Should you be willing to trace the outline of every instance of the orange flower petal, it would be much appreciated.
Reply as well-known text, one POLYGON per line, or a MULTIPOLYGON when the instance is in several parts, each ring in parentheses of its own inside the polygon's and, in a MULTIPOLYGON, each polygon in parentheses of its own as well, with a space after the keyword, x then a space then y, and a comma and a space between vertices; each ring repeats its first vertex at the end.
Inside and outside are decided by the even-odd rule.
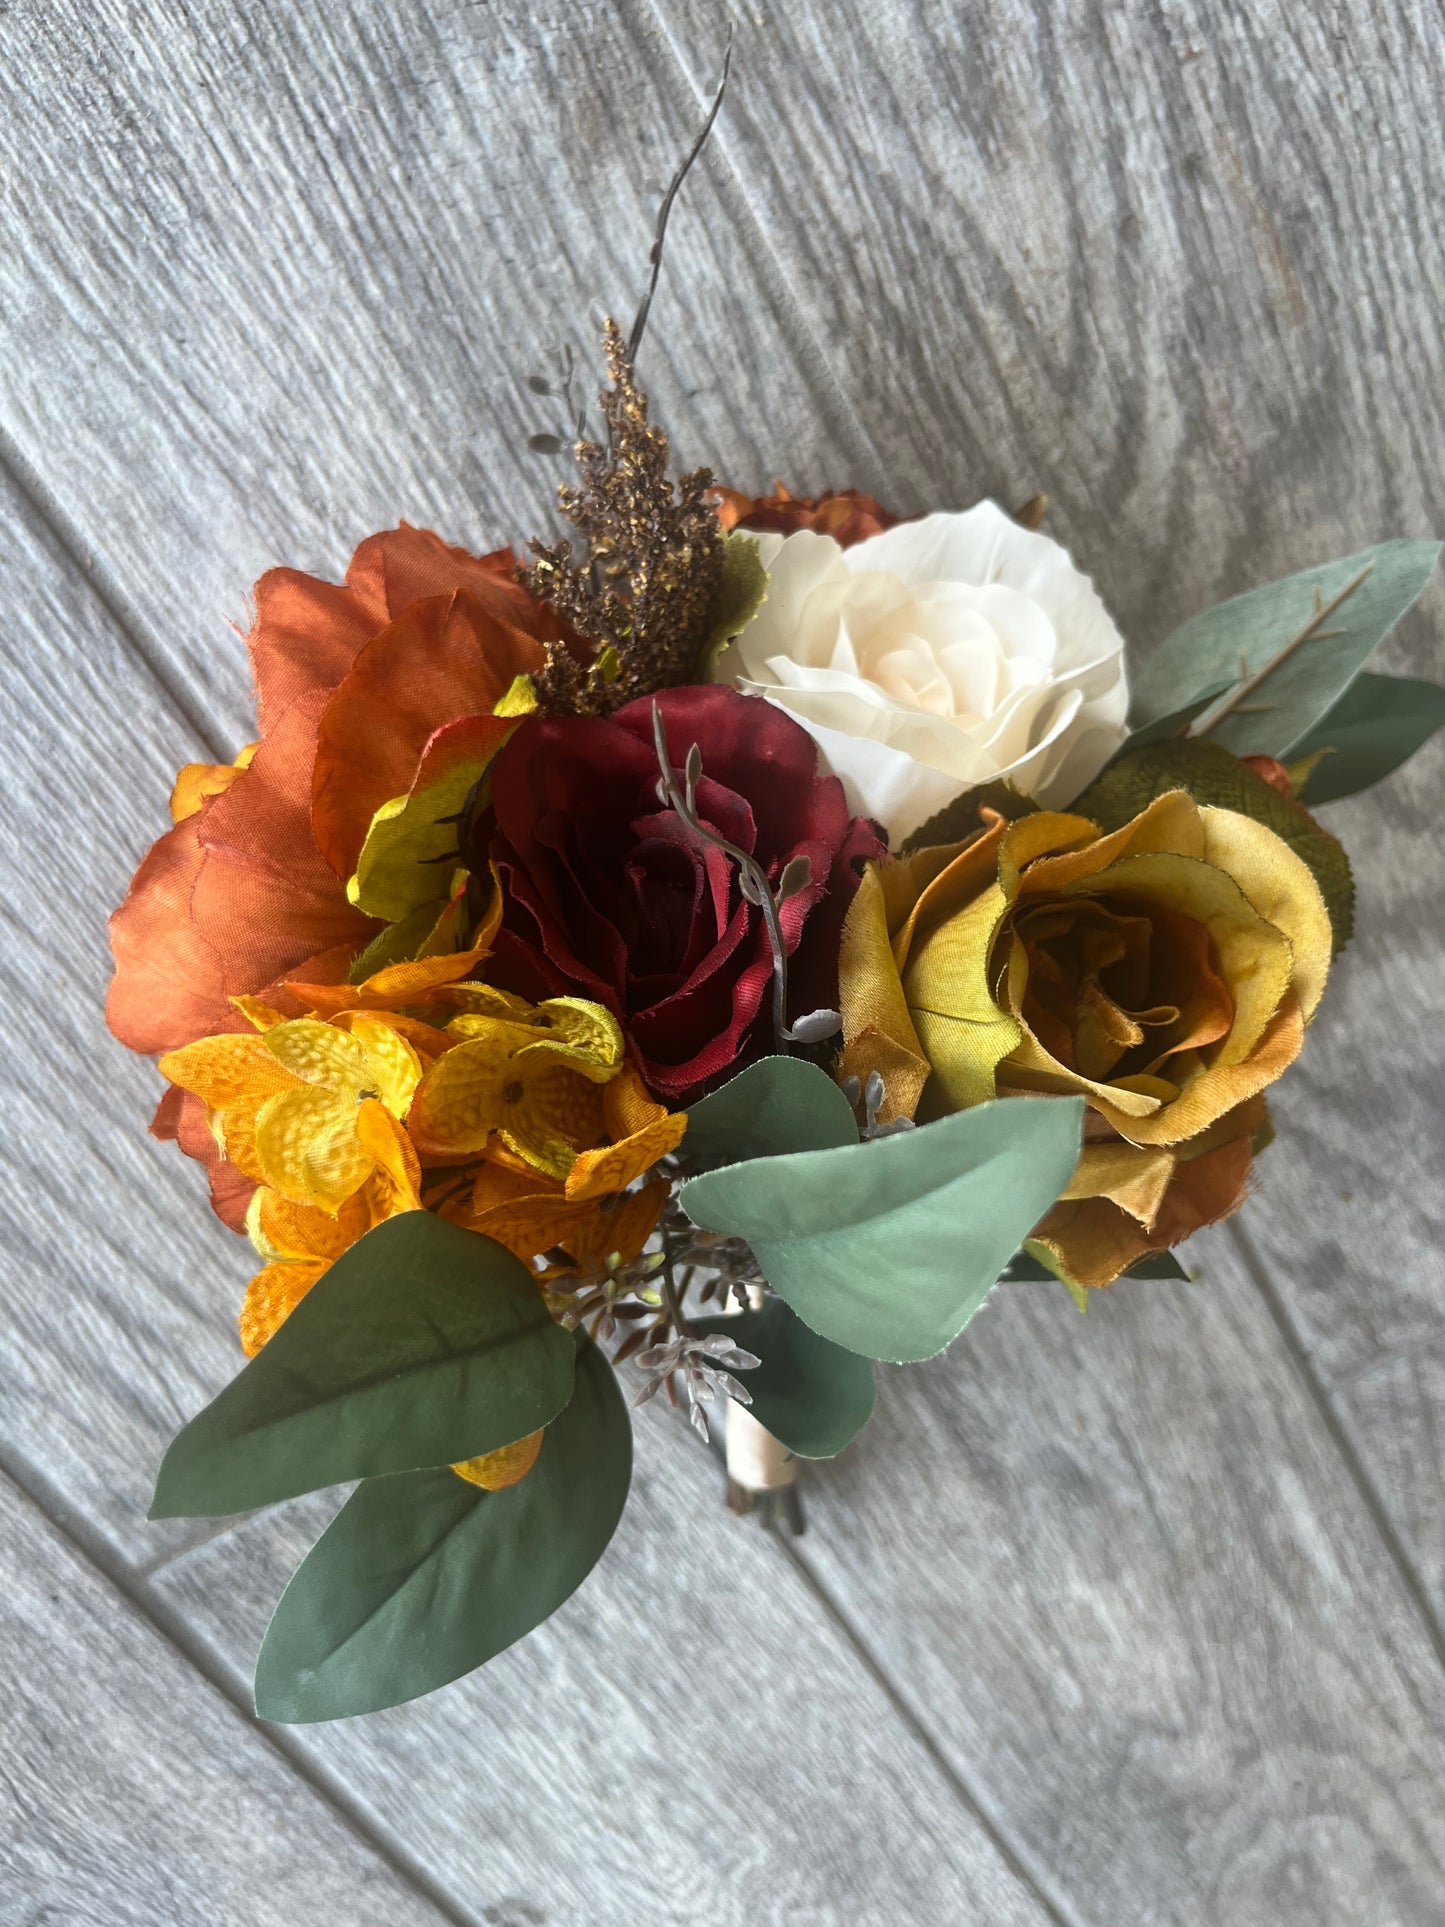
POLYGON ((236 764, 191 763, 183 766, 177 775, 170 797, 170 812, 174 823, 179 823, 197 814, 209 798, 225 791, 240 773, 236 764))
POLYGON ((238 1320, 242 1347, 248 1356, 255 1356, 328 1267, 328 1262, 279 1261, 268 1264, 251 1279, 238 1320))
POLYGON ((569 1198, 588 1199, 623 1191, 662 1157, 678 1148, 687 1130, 687 1113, 665 1114, 640 1130, 611 1145, 579 1154, 566 1180, 566 1193, 569 1198))
POLYGON ((265 1039, 252 1033, 235 1033, 205 1038, 162 1057, 159 1066, 163 1075, 180 1088, 194 1092, 211 1110, 224 1111, 249 1103, 254 1109, 269 1096, 294 1086, 298 1080, 268 1049, 265 1039))
POLYGON ((545 1431, 539 1430, 522 1439, 475 1458, 455 1464, 450 1468, 462 1478, 488 1491, 499 1491, 518 1483, 530 1472, 540 1452, 545 1431))

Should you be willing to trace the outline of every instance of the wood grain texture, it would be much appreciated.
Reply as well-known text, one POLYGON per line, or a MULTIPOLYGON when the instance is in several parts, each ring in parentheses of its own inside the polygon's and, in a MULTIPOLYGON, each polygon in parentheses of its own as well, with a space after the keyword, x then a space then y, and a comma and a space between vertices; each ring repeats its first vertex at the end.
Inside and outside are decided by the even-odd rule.
POLYGON ((110 968, 104 916, 122 898, 137 856, 165 821, 165 802, 177 763, 202 752, 96 600, 9 485, 0 485, 0 525, 5 529, 4 636, 0 680, 7 743, 0 761, 0 899, 6 1100, 0 1140, 0 1272, 5 1289, 3 1449, 35 1468, 130 1561, 185 1541, 188 1529, 145 1525, 155 1466, 168 1436, 234 1368, 234 1310, 248 1270, 245 1249, 200 1205, 195 1168, 145 1133, 162 1081, 109 1037, 102 1015, 110 968))
MULTIPOLYGON (((250 735, 241 652, 226 627, 259 570, 283 560, 337 574, 356 538, 402 514, 480 546, 542 526, 553 472, 521 449, 537 419, 519 378, 593 296, 630 306, 663 178, 714 75, 724 11, 705 0, 517 4, 104 0, 80 14, 15 0, 0 15, 0 441, 70 550, 6 497, 4 880, 7 1006, 5 1450, 130 1566, 180 1547, 140 1521, 160 1443, 234 1368, 231 1320, 247 1254, 212 1225, 175 1153, 141 1137, 150 1079, 103 1036, 101 916, 157 828, 175 763, 250 735)), ((801 1574, 714 1511, 711 1473, 685 1442, 651 1426, 626 1537, 554 1628, 434 1702, 304 1738, 384 1833, 407 1835, 479 1921, 739 1919, 990 1921, 1432 1924, 1442 1914, 1441 1681, 1422 1618, 1235 1244, 1212 1240, 1208 1290, 1122 1289, 1080 1322, 1060 1293, 1002 1300, 946 1361, 889 1378, 875 1430, 816 1490, 801 1574), (860 1646, 939 1744, 940 1769, 856 1656, 860 1646), (1034 1885, 1021 1888, 976 1819, 978 1807, 1034 1885)), ((799 0, 746 14, 720 142, 680 208, 645 374, 684 451, 742 482, 862 482, 907 507, 1051 491, 1053 518, 1140 646, 1215 597, 1377 538, 1444 527, 1439 114, 1445 41, 1429 0, 1359 10, 1021 0, 799 0)), ((1278 1110, 1281 1132, 1247 1219, 1267 1290, 1417 1573, 1440 1596, 1439 962, 1438 744, 1384 794, 1331 812, 1362 861, 1362 929, 1278 1110)), ((239 1679, 306 1513, 251 1524, 164 1567, 154 1584, 239 1679)), ((1440 589, 1391 646, 1392 665, 1439 674, 1440 589)), ((41 1766, 24 1783, 39 1807, 67 1796, 41 1766)))
MULTIPOLYGON (((22 0, 0 15, 0 425, 168 674, 202 695, 229 755, 251 732, 244 668, 225 625, 244 618, 250 582, 279 560, 335 576, 359 538, 404 517, 481 548, 550 531, 559 463, 527 452, 528 433, 557 425, 523 383, 554 341, 572 339, 590 369, 588 309, 600 302, 629 317, 643 284, 657 196, 696 123, 690 96, 656 91, 617 12, 607 4, 293 4, 104 0, 80 13, 22 0)), ((805 474, 850 467, 809 359, 794 352, 702 170, 672 225, 669 268, 641 373, 676 430, 682 454, 737 471, 766 468, 780 439, 805 474)))
MULTIPOLYGON (((544 1627, 480 1672, 417 1704, 292 1735, 375 1813, 377 1830, 403 1838, 472 1915, 606 1927, 706 1919, 720 1927, 781 1927, 846 1918, 851 1927, 892 1927, 899 1920, 1042 1924, 1047 1918, 923 1748, 908 1743, 888 1700, 756 1523, 735 1520, 720 1504, 720 1469, 679 1421, 651 1406, 638 1414, 635 1487, 617 1537, 585 1587, 544 1627)), ((162 1569, 154 1583, 246 1681, 274 1599, 326 1516, 317 1501, 258 1519, 162 1569)))
POLYGON ((113 1592, 11 1483, 0 1475, 0 1569, 4 1576, 5 1691, 0 1711, 0 1925, 40 1927, 40 1923, 104 1923, 104 1927, 206 1927, 229 1921, 253 1927, 294 1927, 299 1920, 346 1922, 346 1927, 441 1927, 443 1917, 368 1849, 147 1623, 113 1592))
POLYGON ((1437 1917, 1445 1882, 1445 1821, 1436 1792, 1445 1764, 1445 1679, 1305 1385, 1281 1348, 1267 1308, 1217 1233, 1190 1251, 1203 1282, 1177 1289, 1137 1281, 1093 1302, 1082 1320, 1059 1289, 1002 1290, 945 1359, 881 1376, 879 1411, 858 1449, 811 1485, 803 1558, 966 1775, 989 1787, 1031 1866, 1045 1868, 1086 1919, 1114 1923, 1425 1923, 1437 1917))

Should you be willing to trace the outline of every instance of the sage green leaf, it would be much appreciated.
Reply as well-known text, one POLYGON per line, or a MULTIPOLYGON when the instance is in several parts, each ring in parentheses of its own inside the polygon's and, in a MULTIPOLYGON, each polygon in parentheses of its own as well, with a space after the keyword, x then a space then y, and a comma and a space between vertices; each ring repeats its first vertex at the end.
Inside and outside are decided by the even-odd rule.
POLYGON ((1075 809, 1109 833, 1131 821, 1155 798, 1173 789, 1184 789, 1200 804, 1228 809, 1260 822, 1280 836, 1308 866, 1320 888, 1331 923, 1336 955, 1353 931, 1354 886, 1348 858, 1341 844, 1294 799, 1280 793, 1235 755, 1211 740, 1172 739, 1145 747, 1110 764, 1076 802, 1075 809))
POLYGON ((1364 671, 1314 728, 1291 749, 1290 759, 1293 763, 1323 752, 1301 788, 1300 799, 1312 807, 1356 793, 1381 780, 1411 757, 1445 722, 1445 688, 1426 680, 1385 676, 1364 671))
POLYGON ((903 1363, 929 1358, 947 1346, 976 1312, 1020 1243, 1064 1190, 1079 1156, 1083 1104, 1079 1098, 998 1099, 909 1131, 852 1146, 751 1160, 696 1176, 683 1186, 679 1198, 692 1220, 707 1229, 747 1239, 773 1290, 822 1336, 865 1356, 903 1363))
POLYGON ((546 1431, 536 1464, 519 1484, 487 1493, 444 1467, 369 1480, 360 1485, 291 1578, 265 1636, 256 1668, 255 1699, 259 1717, 298 1724, 377 1711, 427 1693, 478 1667, 540 1624, 581 1584, 606 1548, 624 1507, 631 1474, 631 1425, 612 1368, 590 1342, 578 1336, 574 1397, 546 1431))
POLYGON ((1113 756, 1106 768, 1128 756, 1133 751, 1165 741, 1179 734, 1198 716, 1234 685, 1228 681, 1216 681, 1198 693, 1179 708, 1133 730, 1113 756))
POLYGON ((794 1455, 808 1459, 833 1458, 862 1429, 871 1415, 876 1395, 872 1360, 821 1337, 777 1298, 768 1298, 760 1310, 693 1321, 705 1332, 722 1334, 760 1360, 757 1368, 734 1372, 751 1395, 751 1414, 794 1455))
POLYGON ((724 536, 722 571, 709 615, 709 628, 698 679, 706 682, 723 649, 754 619, 765 600, 769 575, 762 562, 756 538, 741 531, 733 531, 724 536))
POLYGON ((1433 541, 1392 541, 1240 595, 1194 617, 1167 638, 1135 678, 1130 720, 1136 728, 1186 704, 1206 683, 1252 677, 1278 656, 1280 660, 1247 700, 1207 732, 1211 739, 1240 754, 1290 755, 1353 680, 1366 658, 1419 596, 1436 564, 1441 545, 1433 541), (1317 610, 1327 611, 1316 631, 1281 658, 1280 652, 1314 620, 1317 610))
POLYGON ((406 1212, 376 1226, 335 1262, 228 1387, 175 1437, 161 1465, 151 1517, 219 1515, 245 1511, 343 1481, 461 1461, 523 1438, 555 1417, 572 1393, 573 1347, 567 1334, 552 1321, 530 1269, 493 1241, 425 1212, 406 1212))
POLYGON ((680 1151, 709 1165, 769 1157, 791 1152, 857 1144, 858 1132, 853 1110, 837 1084, 816 1066, 801 1058, 773 1055, 760 1060, 688 1110, 688 1127, 680 1151))

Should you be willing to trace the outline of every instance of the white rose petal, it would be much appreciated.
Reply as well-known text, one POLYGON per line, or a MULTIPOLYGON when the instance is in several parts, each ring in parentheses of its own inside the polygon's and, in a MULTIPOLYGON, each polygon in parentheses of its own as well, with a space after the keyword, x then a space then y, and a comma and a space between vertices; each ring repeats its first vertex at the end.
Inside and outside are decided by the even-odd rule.
POLYGON ((989 500, 961 514, 936 513, 843 548, 831 537, 810 531, 757 536, 761 559, 770 572, 766 599, 758 614, 718 659, 716 678, 769 699, 795 717, 819 744, 820 758, 843 782, 851 808, 883 824, 895 848, 939 810, 970 787, 1003 778, 1047 807, 1070 802, 1124 740, 1127 702, 1123 640, 1090 582, 1057 542, 1021 526, 989 500))

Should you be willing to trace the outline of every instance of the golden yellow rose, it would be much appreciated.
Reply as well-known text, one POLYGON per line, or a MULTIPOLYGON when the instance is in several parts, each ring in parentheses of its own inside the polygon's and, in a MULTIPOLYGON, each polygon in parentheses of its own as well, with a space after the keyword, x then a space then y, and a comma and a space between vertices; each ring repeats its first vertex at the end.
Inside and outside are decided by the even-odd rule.
POLYGON ((887 1094, 882 1116, 933 1117, 1015 1093, 1082 1093, 1087 1103, 1084 1151, 1069 1189, 1036 1230, 1031 1246, 1073 1283, 1103 1286, 1146 1252, 1161 1250, 1231 1211, 1242 1199, 1255 1143, 1268 1128, 1261 1094, 1295 1058, 1324 986, 1332 949, 1331 922, 1313 873, 1276 832, 1233 810, 1198 805, 1184 790, 1170 790, 1111 835, 1084 816, 1046 811, 995 824, 974 839, 869 868, 848 915, 840 964, 845 1074, 881 1074, 887 1094))

